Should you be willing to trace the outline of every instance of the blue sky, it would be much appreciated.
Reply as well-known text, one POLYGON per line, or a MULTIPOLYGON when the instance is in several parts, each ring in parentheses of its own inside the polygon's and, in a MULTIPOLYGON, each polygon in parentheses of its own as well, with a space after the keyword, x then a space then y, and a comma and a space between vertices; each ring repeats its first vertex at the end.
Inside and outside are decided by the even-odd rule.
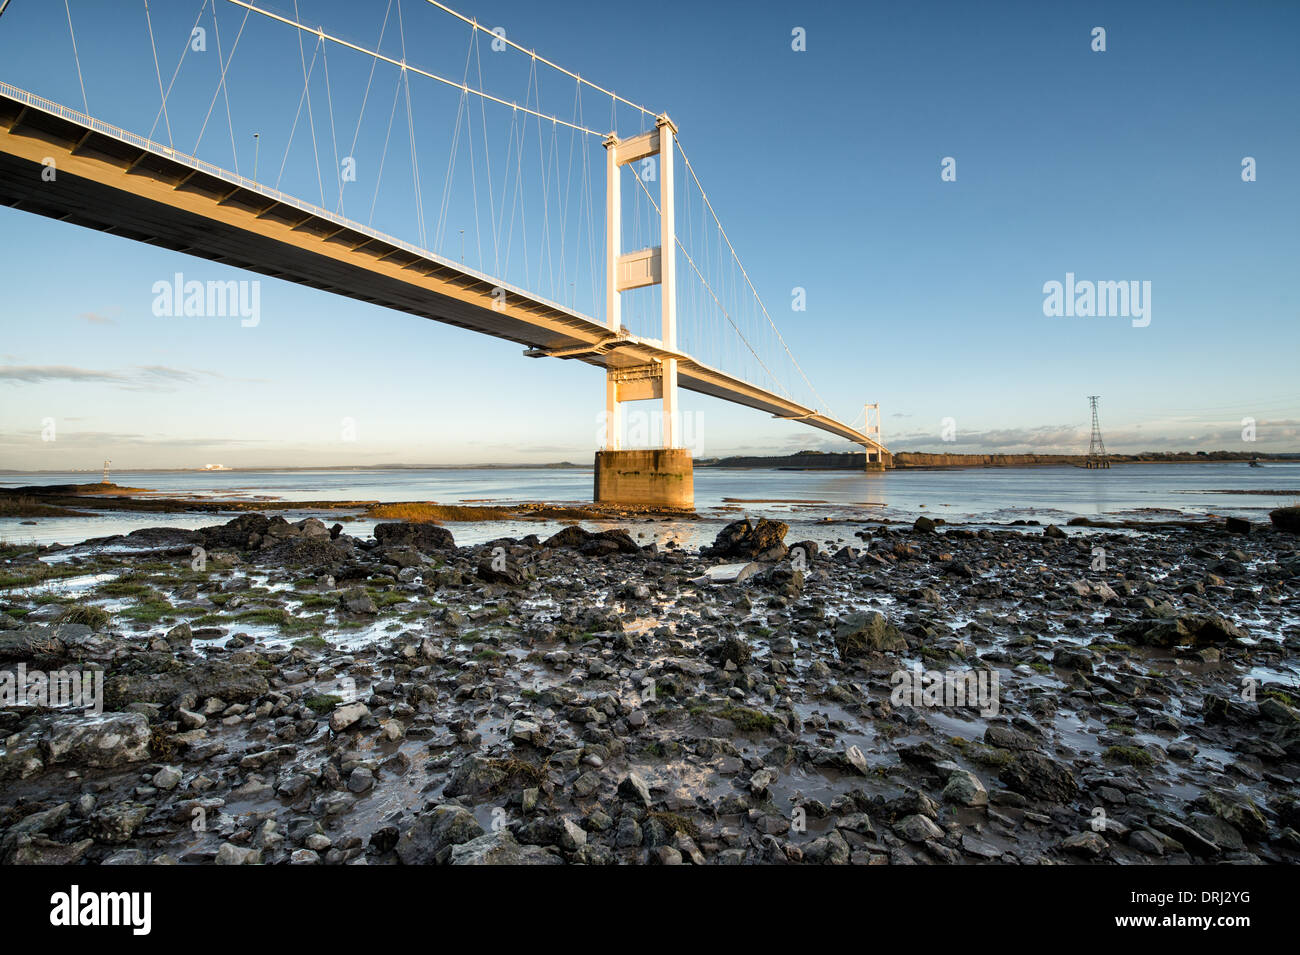
MULTIPOLYGON (((1300 450, 1300 275, 1300 131, 1300 7, 1293 3, 675 3, 631 5, 459 1, 461 12, 637 103, 672 114, 686 151, 777 326, 831 412, 852 420, 866 401, 880 401, 891 447, 951 451, 1071 451, 1087 447, 1088 395, 1097 393, 1111 449, 1300 450), (1151 324, 1137 328, 1125 317, 1045 317, 1043 284, 1077 280, 1151 282, 1151 324), (1242 182, 1242 157, 1256 159, 1257 181, 1242 182), (956 159, 956 182, 940 180, 943 157, 956 159), (1256 419, 1256 443, 1241 442, 1245 417, 1256 419), (807 311, 791 310, 793 288, 806 289, 807 311), (806 51, 791 50, 793 28, 806 30, 806 51), (1106 29, 1106 52, 1090 49, 1097 26, 1106 29)), ((0 468, 151 467, 590 461, 604 400, 600 372, 575 362, 526 360, 518 346, 263 277, 258 326, 232 319, 155 317, 152 287, 161 279, 252 279, 222 266, 0 208, 0 273, 5 289, 0 348, 0 468), (57 440, 41 441, 46 419, 54 419, 57 440)), ((334 155, 355 155, 359 178, 343 188, 345 214, 401 237, 421 241, 409 147, 417 147, 426 247, 465 259, 493 270, 484 151, 472 175, 466 140, 489 143, 498 204, 517 127, 508 108, 480 103, 457 140, 458 95, 411 76, 412 138, 396 69, 332 46, 312 71, 310 116, 298 106, 314 40, 257 15, 250 15, 228 74, 229 117, 221 96, 212 4, 202 12, 207 50, 184 55, 164 121, 142 2, 70 0, 91 114, 183 150, 249 174, 258 131, 258 179, 334 209, 340 201, 334 155)), ((534 97, 528 57, 469 45, 470 29, 422 0, 401 0, 402 28, 387 1, 298 0, 301 21, 400 59, 403 33, 408 63, 459 80, 471 62, 491 93, 574 119, 575 83, 542 69, 534 97)), ((546 134, 526 141, 521 189, 544 168, 564 171, 565 242, 546 260, 535 206, 514 225, 507 278, 599 316, 601 294, 586 263, 603 227, 603 151, 597 138, 546 134)), ((0 22, 0 79, 81 110, 83 98, 62 3, 14 0, 0 22)), ((685 392, 695 452, 706 455, 848 448, 817 431, 685 392)), ((150 11, 166 86, 204 0, 154 1, 150 11)), ((223 51, 228 56, 245 10, 214 0, 223 51)), ((608 130, 610 101, 584 91, 583 123, 608 130)), ((636 187, 624 179, 626 244, 639 237, 636 187)), ((644 331, 654 301, 627 306, 632 327, 644 331)), ((624 107, 612 117, 626 136, 645 120, 624 107)), ((294 0, 262 4, 293 17, 294 0)))

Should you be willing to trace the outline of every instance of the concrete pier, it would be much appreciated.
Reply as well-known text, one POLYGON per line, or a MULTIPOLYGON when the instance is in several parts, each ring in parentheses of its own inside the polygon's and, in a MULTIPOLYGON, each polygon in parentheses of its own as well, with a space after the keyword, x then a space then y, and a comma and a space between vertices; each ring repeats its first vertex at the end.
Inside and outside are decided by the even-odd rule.
POLYGON ((594 497, 597 504, 644 505, 683 509, 694 509, 693 464, 689 449, 677 449, 596 451, 594 475, 594 497))

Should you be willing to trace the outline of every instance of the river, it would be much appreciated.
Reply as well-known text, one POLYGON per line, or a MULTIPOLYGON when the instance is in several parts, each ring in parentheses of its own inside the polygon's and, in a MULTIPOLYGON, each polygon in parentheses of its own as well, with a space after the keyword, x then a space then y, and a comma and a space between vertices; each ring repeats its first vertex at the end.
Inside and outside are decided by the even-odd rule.
MULTIPOLYGON (((1132 520, 1215 515, 1267 520, 1268 510, 1300 500, 1300 462, 1251 466, 1238 462, 1120 464, 1102 471, 1065 467, 891 471, 887 472, 697 469, 694 476, 697 510, 702 517, 720 520, 746 513, 780 517, 798 528, 826 521, 909 520, 920 514, 968 524, 1005 524, 1017 520, 1063 523, 1076 516, 1132 520)), ((593 473, 586 468, 342 468, 325 470, 114 471, 110 478, 119 484, 145 488, 163 497, 189 496, 210 500, 338 501, 436 501, 443 504, 590 503, 593 473)), ((195 527, 220 521, 217 515, 130 513, 92 510, 91 517, 40 518, 33 523, 15 518, 0 519, 0 540, 68 543, 149 526, 195 527)), ((458 540, 469 543, 507 534, 547 531, 554 524, 515 521, 453 526, 458 540)), ((98 472, 4 474, 3 487, 96 482, 98 472)), ((711 532, 680 521, 637 521, 655 525, 656 534, 693 542, 711 532)), ((373 522, 358 521, 348 533, 364 533, 373 522)))

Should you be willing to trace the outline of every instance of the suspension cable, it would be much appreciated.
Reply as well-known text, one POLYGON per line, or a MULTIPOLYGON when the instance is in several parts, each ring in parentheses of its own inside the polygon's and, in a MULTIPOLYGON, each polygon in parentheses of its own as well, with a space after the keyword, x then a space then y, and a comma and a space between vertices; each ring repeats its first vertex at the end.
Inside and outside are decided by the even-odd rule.
POLYGON ((247 11, 232 46, 229 58, 223 59, 216 16, 216 4, 213 8, 214 20, 214 31, 217 43, 218 61, 222 64, 217 90, 215 90, 194 148, 191 153, 196 156, 218 97, 225 93, 225 104, 228 116, 228 126, 230 130, 232 150, 234 154, 235 170, 238 174, 238 164, 237 153, 233 130, 233 124, 226 84, 226 76, 240 41, 248 16, 247 11))
MULTIPOLYGON (((310 80, 316 60, 320 51, 320 40, 314 48, 313 59, 309 68, 305 61, 305 54, 299 53, 303 61, 304 86, 295 115, 286 146, 285 152, 275 186, 278 190, 287 165, 287 160, 290 153, 304 102, 307 98, 310 80)), ((319 179, 319 164, 317 159, 317 170, 319 179)))
MULTIPOLYGON (((305 59, 305 54, 302 44, 302 38, 301 33, 297 36, 300 53, 300 62, 303 70, 305 82, 304 91, 305 99, 309 120, 309 131, 312 140, 313 152, 322 208, 326 204, 320 167, 318 146, 314 120, 314 111, 310 96, 310 82, 311 74, 308 70, 305 59)), ((318 40, 318 46, 313 56, 313 69, 317 52, 324 56, 325 44, 318 40)), ((295 16, 298 15, 298 0, 293 0, 295 16)))
MULTIPOLYGON (((679 238, 675 235, 675 243, 681 250, 683 255, 712 297, 724 316, 736 331, 739 337, 759 364, 771 379, 773 383, 785 393, 793 401, 793 395, 784 386, 779 379, 766 365, 718 298, 717 294, 695 265, 694 261, 679 238)), ((655 212, 659 214, 659 208, 640 176, 634 176, 655 212)))
POLYGON ((527 55, 533 59, 562 73, 582 84, 590 87, 600 93, 639 111, 645 115, 656 116, 656 113, 613 92, 593 83, 538 54, 509 39, 503 33, 499 34, 481 25, 474 19, 465 16, 436 0, 425 0, 430 4, 470 25, 477 31, 482 31, 527 55))
MULTIPOLYGON (((89 109, 77 46, 68 0, 65 0, 65 6, 76 67, 86 113, 89 114, 89 109)), ((4 5, 0 7, 0 14, 3 13, 4 6, 8 5, 8 0, 5 0, 4 5)))
MULTIPOLYGON (((375 73, 379 61, 372 59, 370 70, 358 117, 357 124, 349 151, 349 156, 356 157, 356 147, 375 73)), ((379 34, 378 45, 382 47, 383 40, 392 6, 392 0, 388 0, 384 17, 379 34)), ((344 179, 340 185, 338 208, 341 215, 343 212, 343 192, 348 180, 344 179)))
POLYGON ((701 184, 699 179, 684 150, 678 142, 677 146, 686 167, 700 192, 703 201, 713 218, 720 234, 727 245, 735 262, 782 347, 801 376, 821 405, 829 409, 829 406, 817 391, 802 368, 794 357, 779 330, 773 321, 747 272, 737 254, 701 184))
MULTIPOLYGON (((190 49, 194 33, 202 19, 203 14, 209 0, 204 0, 202 4, 190 33, 186 38, 183 48, 166 91, 161 97, 162 102, 147 138, 152 139, 158 121, 166 116, 166 102, 173 88, 186 55, 190 49)), ((145 0, 145 9, 158 79, 161 94, 161 77, 149 12, 147 0, 145 0)), ((169 145, 172 145, 169 124, 168 120, 169 145)))
MULTIPOLYGON (((238 173, 238 151, 233 128, 233 116, 231 111, 227 86, 225 80, 226 73, 234 57, 249 14, 245 11, 244 18, 231 49, 230 59, 223 59, 223 54, 219 28, 219 19, 217 13, 217 6, 214 2, 212 6, 214 31, 219 59, 223 64, 220 85, 226 107, 233 160, 235 165, 235 172, 238 173)), ((198 154, 196 145, 195 154, 198 154)))
POLYGON ((227 0, 232 3, 322 39, 370 56, 406 71, 410 71, 443 84, 524 113, 562 125, 593 136, 604 138, 608 133, 594 130, 498 97, 483 90, 470 88, 465 84, 400 61, 327 33, 320 29, 313 29, 298 21, 258 7, 246 0, 227 0))

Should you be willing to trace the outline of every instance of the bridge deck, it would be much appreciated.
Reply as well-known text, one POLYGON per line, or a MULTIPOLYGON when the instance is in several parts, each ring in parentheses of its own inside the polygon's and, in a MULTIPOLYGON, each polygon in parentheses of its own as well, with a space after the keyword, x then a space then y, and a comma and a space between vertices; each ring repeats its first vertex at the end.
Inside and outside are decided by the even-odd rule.
POLYGON ((630 367, 668 358, 677 358, 680 387, 809 424, 875 451, 884 450, 873 438, 821 413, 662 346, 658 341, 612 331, 593 319, 273 189, 0 82, 0 204, 136 240, 520 343, 536 356, 552 353, 604 368, 630 367), (41 174, 46 157, 54 158, 58 175, 46 182, 41 174))

